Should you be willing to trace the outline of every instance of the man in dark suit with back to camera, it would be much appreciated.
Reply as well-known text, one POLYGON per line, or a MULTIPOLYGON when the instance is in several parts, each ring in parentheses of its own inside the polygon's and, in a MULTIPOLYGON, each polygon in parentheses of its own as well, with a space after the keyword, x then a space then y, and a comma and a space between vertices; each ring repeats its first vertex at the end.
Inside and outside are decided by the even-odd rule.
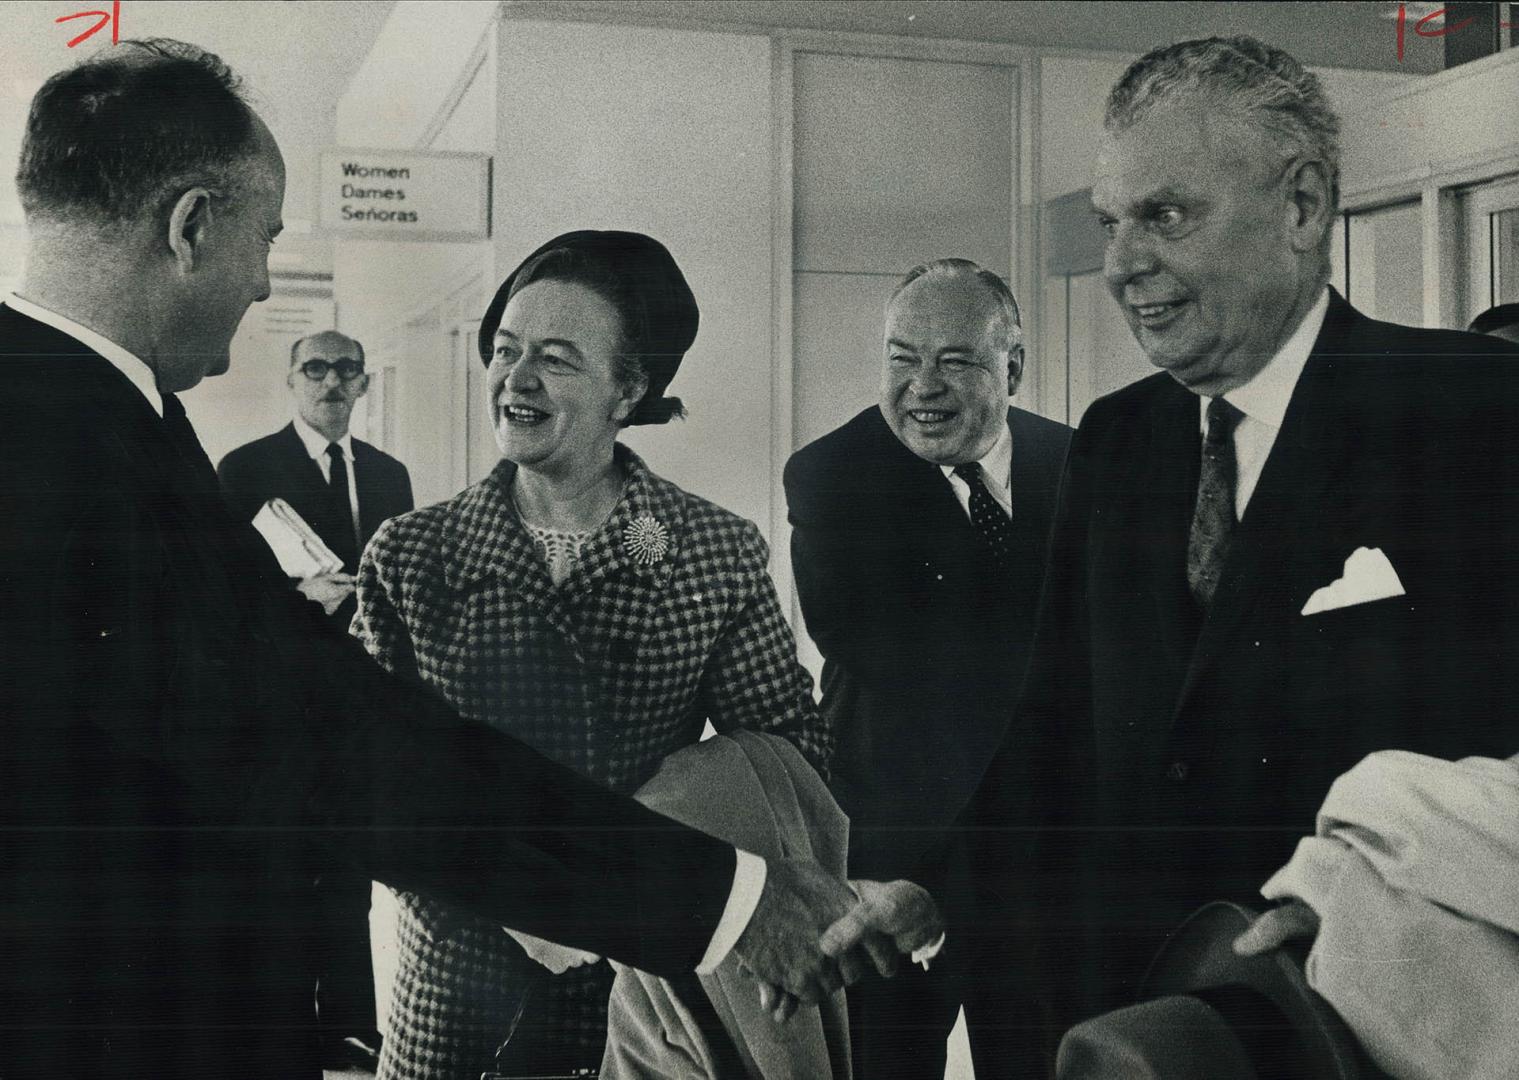
POLYGON ((1042 960, 1029 974, 1061 1007, 1064 1023, 1130 1002, 1160 939, 1203 903, 1221 898, 1260 905, 1259 888, 1309 833, 1332 781, 1372 751, 1397 748, 1445 758, 1514 753, 1519 637, 1519 350, 1491 337, 1394 325, 1365 318, 1328 286, 1339 185, 1338 122, 1316 78, 1287 54, 1247 37, 1187 41, 1150 52, 1127 70, 1110 93, 1092 203, 1107 233, 1107 286, 1158 373, 1094 402, 1073 437, 1052 535, 1045 594, 1025 689, 1006 740, 962 820, 978 890, 959 890, 925 877, 949 905, 951 943, 974 928, 1042 923, 1042 960))
MULTIPOLYGON (((1071 429, 1009 405, 1025 363, 1019 307, 1002 278, 964 259, 943 259, 912 269, 887 303, 880 403, 793 455, 785 471, 795 574, 807 628, 824 657, 822 708, 837 736, 832 785, 851 822, 851 876, 914 877, 936 834, 959 815, 1001 740, 1026 666, 1060 472, 1071 429)), ((977 1063, 996 1061, 974 1002, 978 978, 962 968, 967 956, 953 945, 929 976, 911 967, 889 983, 850 989, 855 1069, 862 1078, 943 1076, 948 1034, 964 999, 977 1063)))
MULTIPOLYGON (((369 388, 362 343, 335 331, 323 331, 301 338, 292 345, 286 378, 296 417, 281 430, 232 450, 217 469, 224 495, 235 516, 250 521, 271 498, 283 499, 343 563, 337 572, 315 575, 295 585, 304 595, 321 604, 340 630, 346 631, 356 608, 354 580, 360 554, 381 522, 414 509, 410 479, 404 464, 349 432, 353 408, 369 388)), ((333 867, 322 870, 316 886, 324 917, 312 943, 317 971, 317 1004, 325 1064, 331 1067, 355 1064, 374 1070, 379 1044, 368 917, 372 885, 367 877, 333 867)))
POLYGON ((289 1080, 318 1077, 309 939, 314 869, 340 853, 360 874, 431 895, 516 928, 668 976, 708 968, 732 952, 765 982, 815 1001, 842 980, 818 946, 820 930, 852 905, 847 888, 807 862, 758 859, 623 800, 496 732, 461 720, 424 689, 388 676, 287 584, 259 535, 226 512, 214 473, 175 395, 228 368, 230 340, 249 305, 268 296, 267 250, 280 230, 285 171, 277 145, 220 60, 187 44, 127 41, 47 81, 32 102, 17 178, 30 239, 24 282, 0 315, 0 706, 7 727, 0 781, 0 1072, 6 1080, 234 1076, 289 1080))

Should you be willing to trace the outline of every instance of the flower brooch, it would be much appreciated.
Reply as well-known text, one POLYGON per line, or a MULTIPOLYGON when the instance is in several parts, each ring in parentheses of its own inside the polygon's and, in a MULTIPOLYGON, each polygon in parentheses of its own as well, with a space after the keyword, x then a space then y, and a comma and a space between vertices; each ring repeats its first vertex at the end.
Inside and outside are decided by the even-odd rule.
POLYGON ((646 512, 640 514, 625 526, 623 537, 624 548, 635 563, 649 568, 662 561, 668 552, 670 544, 668 531, 664 524, 646 512))

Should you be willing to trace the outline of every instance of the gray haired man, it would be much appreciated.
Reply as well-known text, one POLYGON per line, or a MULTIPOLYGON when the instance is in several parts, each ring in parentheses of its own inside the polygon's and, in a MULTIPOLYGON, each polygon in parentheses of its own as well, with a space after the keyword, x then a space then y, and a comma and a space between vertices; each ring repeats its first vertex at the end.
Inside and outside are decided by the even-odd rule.
POLYGON ((1339 197, 1338 123, 1316 78, 1284 52, 1247 37, 1187 41, 1150 52, 1125 71, 1109 98, 1092 203, 1107 233, 1107 285, 1158 373, 1092 404, 1073 439, 1052 534, 1050 566, 1028 679, 1008 735, 963 820, 977 887, 946 891, 954 923, 1039 941, 1030 972, 1062 1022, 1131 1001, 1154 947, 1193 909, 1215 898, 1259 903, 1258 888, 1308 832, 1332 780, 1373 750, 1400 748, 1444 758, 1513 753, 1512 705, 1519 683, 1519 449, 1512 403, 1519 388, 1519 349, 1489 337, 1392 325, 1365 318, 1329 288, 1329 236, 1339 197))
MULTIPOLYGON (((793 455, 785 471, 797 587, 808 630, 824 656, 822 711, 836 735, 831 784, 850 821, 850 867, 855 877, 911 878, 936 856, 934 830, 950 825, 964 808, 1003 735, 1028 659, 1059 478, 1071 429, 1008 404, 1024 371, 1021 318, 1014 295, 999 276, 967 260, 950 258, 919 265, 905 275, 885 308, 879 402, 793 455)), ((943 1075, 948 1034, 965 1003, 973 1054, 983 1071, 1002 1054, 987 1037, 987 1024, 1001 1024, 1000 1008, 978 1009, 988 979, 961 949, 929 973, 910 969, 890 982, 849 991, 850 1029, 856 1073, 873 1079, 943 1075)))

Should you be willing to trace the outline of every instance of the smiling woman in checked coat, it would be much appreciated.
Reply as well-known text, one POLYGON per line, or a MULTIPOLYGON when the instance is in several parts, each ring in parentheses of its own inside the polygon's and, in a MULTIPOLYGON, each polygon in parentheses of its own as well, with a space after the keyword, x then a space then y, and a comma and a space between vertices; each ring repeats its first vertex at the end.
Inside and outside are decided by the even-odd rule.
MULTIPOLYGON (((767 548, 756 526, 661 479, 615 439, 622 425, 663 422, 680 413, 680 402, 662 395, 697 330, 697 303, 667 249, 649 237, 630 233, 577 232, 558 237, 535 252, 504 282, 483 319, 480 335, 494 429, 504 458, 489 477, 448 501, 392 520, 373 538, 360 566, 355 631, 383 665, 434 686, 463 715, 512 733, 549 757, 623 792, 636 790, 671 752, 697 741, 707 718, 720 730, 742 727, 785 735, 823 772, 831 747, 766 568, 767 548)), ((380 1067, 381 1077, 472 1079, 495 1067, 508 1074, 595 1067, 601 1061, 611 971, 601 962, 553 975, 502 928, 403 892, 399 970, 380 1067)))

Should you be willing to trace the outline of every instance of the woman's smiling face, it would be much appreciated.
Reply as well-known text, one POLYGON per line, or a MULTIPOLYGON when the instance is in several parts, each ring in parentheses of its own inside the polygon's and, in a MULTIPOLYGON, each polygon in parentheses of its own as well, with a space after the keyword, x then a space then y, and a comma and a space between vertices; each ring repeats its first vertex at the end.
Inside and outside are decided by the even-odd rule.
POLYGON ((525 469, 554 477, 573 477, 604 467, 620 425, 637 404, 641 388, 620 385, 615 376, 614 359, 623 346, 622 320, 613 305, 584 285, 549 279, 531 283, 514 294, 504 310, 487 376, 493 430, 503 456, 525 469))

